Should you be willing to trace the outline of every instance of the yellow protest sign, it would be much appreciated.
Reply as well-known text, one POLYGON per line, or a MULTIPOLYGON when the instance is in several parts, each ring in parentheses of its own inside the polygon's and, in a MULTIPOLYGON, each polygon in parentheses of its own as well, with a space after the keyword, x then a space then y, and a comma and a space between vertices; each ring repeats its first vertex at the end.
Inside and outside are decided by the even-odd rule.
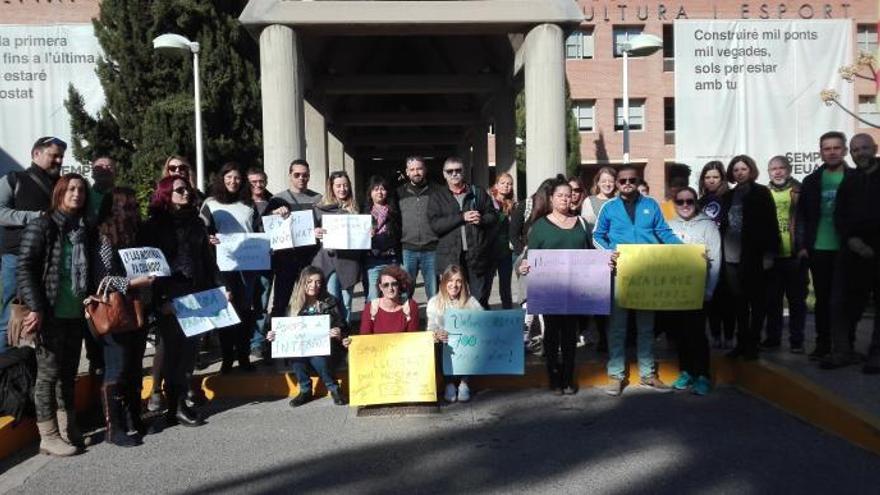
POLYGON ((693 310, 702 308, 704 296, 707 271, 707 262, 704 256, 706 246, 693 244, 671 245, 618 245, 617 275, 615 279, 615 298, 620 307, 631 309, 650 310, 693 310))
POLYGON ((358 336, 353 336, 349 349, 349 387, 350 405, 357 406, 414 402, 436 402, 435 355, 433 336, 431 332, 415 332, 358 336))

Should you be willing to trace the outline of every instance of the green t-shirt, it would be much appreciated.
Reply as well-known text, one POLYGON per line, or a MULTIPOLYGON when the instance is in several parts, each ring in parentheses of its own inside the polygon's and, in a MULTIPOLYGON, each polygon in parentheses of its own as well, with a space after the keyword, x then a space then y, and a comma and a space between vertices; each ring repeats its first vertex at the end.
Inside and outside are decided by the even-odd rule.
POLYGON ((61 262, 58 292, 54 309, 55 317, 60 318, 84 318, 84 308, 82 302, 82 298, 76 296, 71 288, 72 282, 71 271, 72 273, 72 243, 65 237, 62 243, 61 262))
POLYGON ((529 249, 583 249, 588 247, 588 234, 582 225, 579 219, 572 229, 563 229, 550 222, 546 217, 542 217, 532 225, 528 234, 528 245, 529 249))
POLYGON ((792 200, 791 193, 791 186, 781 190, 777 190, 771 187, 771 192, 776 208, 776 214, 780 232, 781 242, 779 257, 790 257, 792 253, 790 225, 792 200))
POLYGON ((835 229, 833 217, 837 191, 844 176, 844 171, 842 167, 839 171, 833 172, 826 170, 822 173, 821 182, 821 200, 820 215, 814 249, 834 251, 839 250, 840 246, 839 238, 835 229))

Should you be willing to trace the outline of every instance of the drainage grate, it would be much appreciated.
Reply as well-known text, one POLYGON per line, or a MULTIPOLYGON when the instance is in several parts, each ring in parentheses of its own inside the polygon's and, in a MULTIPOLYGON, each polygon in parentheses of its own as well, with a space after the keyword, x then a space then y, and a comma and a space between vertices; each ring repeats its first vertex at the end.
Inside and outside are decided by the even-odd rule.
POLYGON ((411 416, 436 414, 440 413, 439 407, 435 404, 408 404, 404 405, 388 405, 366 406, 359 407, 357 411, 357 417, 399 416, 411 416))

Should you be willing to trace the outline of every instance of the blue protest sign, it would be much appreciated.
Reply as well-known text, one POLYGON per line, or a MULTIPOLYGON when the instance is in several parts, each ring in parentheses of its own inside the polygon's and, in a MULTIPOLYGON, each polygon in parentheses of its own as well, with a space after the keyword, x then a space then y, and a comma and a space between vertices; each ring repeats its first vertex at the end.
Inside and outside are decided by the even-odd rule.
POLYGON ((443 346, 443 371, 445 375, 524 375, 524 359, 523 328, 524 314, 523 310, 486 311, 449 309, 444 315, 445 329, 449 335, 448 343, 443 346))

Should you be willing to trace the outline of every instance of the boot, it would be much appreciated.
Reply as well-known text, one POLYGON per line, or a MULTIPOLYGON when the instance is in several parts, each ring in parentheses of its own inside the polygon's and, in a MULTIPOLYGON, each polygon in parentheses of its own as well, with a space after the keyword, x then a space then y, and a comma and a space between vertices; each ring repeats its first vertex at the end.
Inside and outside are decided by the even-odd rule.
POLYGON ((128 414, 129 423, 131 431, 136 431, 138 435, 142 437, 146 435, 148 427, 144 422, 142 418, 142 407, 143 403, 138 385, 130 385, 126 387, 125 400, 125 404, 128 414))
POLYGON ((56 419, 51 419, 46 421, 38 422, 37 425, 40 437, 40 444, 39 449, 42 454, 57 456, 61 457, 72 456, 78 452, 77 448, 65 442, 60 436, 58 426, 56 419))
POLYGON ((85 441, 76 423, 76 417, 73 410, 68 410, 60 409, 56 412, 58 432, 63 441, 81 450, 85 448, 85 441))
POLYGON ((190 408, 183 397, 180 397, 177 401, 177 405, 175 413, 175 418, 179 424, 183 426, 192 427, 200 426, 204 424, 204 422, 198 413, 198 412, 190 408))
POLYGON ((562 387, 560 371, 558 367, 548 366, 548 370, 549 388, 552 391, 561 391, 562 387))
POLYGON ((123 401, 123 397, 120 393, 118 386, 114 383, 102 385, 101 391, 103 407, 106 423, 106 431, 105 442, 122 447, 133 447, 139 445, 140 443, 126 434, 125 421, 125 415, 123 401))

